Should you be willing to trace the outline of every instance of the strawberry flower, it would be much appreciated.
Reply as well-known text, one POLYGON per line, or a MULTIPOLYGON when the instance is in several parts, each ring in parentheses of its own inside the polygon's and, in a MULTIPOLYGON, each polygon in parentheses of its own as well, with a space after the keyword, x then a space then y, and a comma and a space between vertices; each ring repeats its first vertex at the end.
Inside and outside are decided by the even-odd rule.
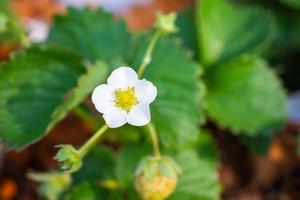
POLYGON ((157 90, 155 86, 150 82, 144 79, 139 80, 136 72, 132 68, 128 67, 120 67, 113 71, 109 77, 106 84, 102 84, 96 87, 92 95, 92 101, 98 111, 103 114, 103 117, 105 121, 110 128, 116 128, 128 123, 135 126, 143 126, 149 123, 151 119, 150 110, 149 106, 155 99, 157 95, 157 90))

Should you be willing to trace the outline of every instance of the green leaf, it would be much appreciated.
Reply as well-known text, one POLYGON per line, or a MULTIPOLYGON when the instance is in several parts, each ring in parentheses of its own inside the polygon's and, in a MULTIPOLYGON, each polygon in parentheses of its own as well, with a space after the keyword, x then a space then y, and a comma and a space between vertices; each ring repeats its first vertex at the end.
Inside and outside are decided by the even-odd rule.
POLYGON ((1 13, 0 14, 0 34, 6 31, 6 27, 7 27, 8 20, 7 16, 1 13))
POLYGON ((10 0, 1 0, 0 13, 0 15, 6 16, 7 18, 12 17, 13 17, 13 15, 11 5, 10 0))
POLYGON ((151 155, 152 152, 150 147, 147 143, 137 144, 132 143, 128 143, 116 156, 115 170, 115 174, 117 178, 117 179, 121 184, 124 188, 120 191, 123 195, 124 196, 128 196, 128 199, 135 200, 139 200, 140 198, 135 189, 134 184, 135 173, 137 168, 140 161, 147 156, 151 155))
POLYGON ((139 162, 145 157, 151 154, 152 152, 148 145, 142 144, 144 145, 135 145, 131 144, 121 150, 118 154, 116 160, 115 174, 119 181, 120 181, 127 185, 132 183, 134 179, 134 175, 139 162))
POLYGON ((114 158, 111 150, 107 148, 99 146, 100 147, 95 147, 87 156, 83 161, 83 164, 79 171, 74 174, 74 183, 81 183, 85 181, 85 180, 89 180, 90 183, 96 183, 101 181, 101 180, 114 178, 114 169, 113 167, 115 163, 114 162, 114 158))
POLYGON ((280 1, 288 6, 289 6, 296 9, 300 9, 300 1, 298 0, 280 0, 280 1))
POLYGON ((85 183, 80 184, 76 186, 73 188, 72 192, 69 193, 65 199, 66 200, 97 200, 96 195, 93 189, 90 184, 85 182, 85 183))
POLYGON ((273 39, 275 27, 271 15, 265 10, 253 7, 241 8, 232 6, 227 0, 198 0, 197 13, 198 32, 200 43, 200 60, 205 67, 207 67, 212 64, 223 62, 228 59, 248 52, 255 53, 259 53, 269 47, 273 39))
POLYGON ((230 128, 237 132, 241 131, 251 135, 257 134, 257 131, 267 128, 274 128, 280 126, 286 118, 287 114, 287 105, 285 93, 279 81, 274 73, 268 67, 266 63, 257 57, 240 57, 215 68, 207 73, 207 89, 208 93, 206 98, 208 105, 208 115, 222 126, 230 128))
MULTIPOLYGON (((177 145, 178 140, 184 142, 194 139, 197 134, 198 125, 201 119, 200 108, 200 101, 201 101, 197 71, 197 67, 182 49, 177 46, 165 41, 155 48, 152 62, 146 71, 145 77, 156 84, 159 92, 158 99, 152 106, 153 120, 159 131, 164 144, 172 144, 177 145), (177 73, 168 73, 172 70, 177 73), (177 113, 181 113, 180 117, 177 113)), ((130 37, 123 22, 114 20, 111 16, 106 14, 99 10, 93 11, 87 9, 81 10, 70 9, 67 16, 61 16, 57 17, 49 37, 49 41, 54 42, 77 51, 84 55, 91 60, 102 59, 108 62, 112 67, 111 60, 129 60, 128 56, 133 57, 133 51, 137 52, 138 58, 134 61, 132 66, 136 67, 140 64, 142 55, 144 56, 146 46, 148 46, 148 40, 139 40, 138 47, 130 48, 130 37)))
POLYGON ((115 164, 115 159, 112 150, 100 145, 94 148, 93 148, 91 152, 84 158, 82 166, 79 171, 74 174, 73 179, 74 177, 73 183, 75 186, 84 184, 88 181, 90 186, 93 191, 95 199, 101 199, 110 200, 119 199, 117 198, 113 198, 121 194, 115 189, 110 189, 104 186, 104 182, 109 182, 115 180, 114 168, 115 164))
MULTIPOLYGON (((158 90, 158 94, 156 100, 151 104, 152 120, 157 130, 163 144, 169 146, 171 145, 176 146, 192 141, 197 137, 198 131, 198 127, 204 117, 201 108, 201 89, 200 85, 202 84, 199 80, 200 73, 197 64, 194 63, 184 50, 173 42, 167 39, 161 39, 158 43, 154 50, 151 62, 144 73, 144 77, 155 84, 158 90)), ((141 42, 139 47, 137 49, 137 56, 133 66, 137 67, 140 63, 145 51, 145 48, 148 44, 148 42, 141 42)))
MULTIPOLYGON (((217 178, 217 159, 214 145, 210 136, 206 134, 201 134, 201 136, 197 142, 197 146, 192 149, 178 151, 162 154, 165 156, 172 156, 180 167, 183 175, 179 178, 179 182, 175 192, 170 198, 170 200, 179 200, 183 199, 190 200, 198 199, 211 200, 219 200, 220 189, 217 178)), ((151 153, 151 152, 147 145, 143 144, 137 145, 128 145, 117 155, 116 164, 116 175, 123 184, 125 190, 123 194, 130 195, 131 199, 138 199, 134 190, 133 181, 135 171, 140 161, 151 153)))
POLYGON ((276 133, 273 131, 269 132, 261 131, 263 132, 259 132, 254 136, 250 136, 246 135, 243 137, 241 137, 242 140, 244 144, 245 144, 249 147, 251 151, 259 155, 265 155, 268 151, 272 141, 272 136, 276 133))
MULTIPOLYGON (((80 76, 86 71, 82 63, 82 59, 78 55, 59 48, 41 46, 43 47, 33 47, 25 51, 14 54, 10 60, 1 65, 0 78, 0 136, 11 148, 20 148, 39 139, 46 133, 73 108, 79 104, 86 96, 94 83, 96 74, 91 73, 96 71, 100 73, 102 70, 90 69, 91 82, 87 82, 85 77, 81 79, 79 88, 72 91, 69 95, 70 99, 65 95, 75 87, 80 76), (85 87, 81 84, 90 84, 85 87)), ((98 81, 103 79, 104 74, 98 74, 98 81)))
POLYGON ((193 51, 193 55, 198 56, 198 42, 197 33, 195 25, 195 22, 194 9, 188 9, 179 13, 176 23, 176 25, 179 29, 179 31, 173 36, 178 37, 183 40, 183 46, 193 51))
POLYGON ((7 0, 1 0, 0 13, 0 43, 4 43, 3 44, 7 43, 11 44, 15 44, 21 40, 23 35, 24 35, 24 31, 21 24, 11 10, 9 1, 7 0))
POLYGON ((277 48, 275 49, 270 50, 271 52, 278 51, 279 55, 278 57, 283 54, 292 54, 288 51, 299 50, 300 46, 300 36, 299 38, 300 32, 300 14, 298 10, 294 11, 288 10, 290 9, 285 9, 284 11, 280 10, 277 10, 273 9, 277 12, 275 12, 280 35, 279 35, 277 43, 277 48))
POLYGON ((130 50, 129 46, 130 40, 130 36, 123 21, 116 20, 110 15, 100 10, 92 10, 88 9, 78 10, 70 8, 67 15, 63 16, 55 16, 54 24, 50 31, 49 37, 49 41, 69 48, 80 53, 92 61, 95 61, 99 59, 106 61, 108 63, 115 62, 119 59, 124 59, 125 55, 129 55, 130 50))
POLYGON ((216 200, 220 199, 220 186, 218 182, 217 173, 217 158, 215 152, 215 147, 210 136, 206 134, 202 133, 199 139, 199 143, 197 147, 199 150, 198 152, 192 149, 188 150, 182 151, 174 158, 179 165, 182 171, 182 175, 179 179, 179 182, 175 192, 170 198, 170 200, 179 200, 183 199, 188 200, 200 199, 207 200, 216 200))
POLYGON ((77 87, 72 90, 68 97, 55 111, 52 117, 51 123, 48 125, 48 129, 51 129, 54 125, 65 117, 65 115, 82 102, 94 89, 99 84, 104 82, 106 77, 107 77, 108 70, 107 66, 103 63, 99 61, 93 65, 88 67, 86 74, 82 75, 78 80, 78 82, 77 87))

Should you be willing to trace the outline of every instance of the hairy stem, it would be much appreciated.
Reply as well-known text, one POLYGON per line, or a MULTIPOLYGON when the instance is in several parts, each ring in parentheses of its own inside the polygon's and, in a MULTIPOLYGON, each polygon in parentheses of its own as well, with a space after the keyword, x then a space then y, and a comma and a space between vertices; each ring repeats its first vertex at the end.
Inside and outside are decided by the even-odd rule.
POLYGON ((146 68, 150 63, 152 58, 152 53, 155 46, 158 40, 161 35, 161 34, 160 30, 157 30, 153 36, 146 51, 146 53, 143 59, 141 64, 138 69, 139 69, 138 71, 138 75, 140 78, 143 74, 146 68))
MULTIPOLYGON (((152 54, 155 46, 158 40, 161 35, 161 31, 159 30, 157 30, 154 34, 151 40, 147 49, 144 57, 141 64, 138 69, 138 76, 141 78, 146 68, 150 63, 152 59, 152 54)), ((148 128, 152 143, 153 148, 153 152, 154 156, 159 157, 160 157, 160 153, 159 142, 158 138, 157 133, 153 124, 150 122, 147 126, 148 128)))
POLYGON ((80 148, 78 152, 79 152, 80 157, 82 158, 96 145, 99 141, 101 137, 106 130, 108 130, 108 126, 106 124, 100 128, 84 145, 80 148))
POLYGON ((160 157, 160 150, 159 143, 156 130, 155 129, 154 125, 151 122, 147 125, 149 132, 152 142, 153 148, 153 155, 156 157, 160 157))

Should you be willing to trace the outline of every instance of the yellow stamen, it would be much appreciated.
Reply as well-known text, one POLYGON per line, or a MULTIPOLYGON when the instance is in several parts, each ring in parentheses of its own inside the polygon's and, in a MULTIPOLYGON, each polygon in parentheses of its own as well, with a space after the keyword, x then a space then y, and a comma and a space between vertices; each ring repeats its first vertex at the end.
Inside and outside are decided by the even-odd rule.
POLYGON ((126 110, 124 111, 129 112, 133 106, 137 104, 138 102, 137 98, 135 96, 135 92, 133 87, 128 87, 128 88, 124 90, 120 89, 117 89, 115 92, 115 105, 123 110, 126 110))

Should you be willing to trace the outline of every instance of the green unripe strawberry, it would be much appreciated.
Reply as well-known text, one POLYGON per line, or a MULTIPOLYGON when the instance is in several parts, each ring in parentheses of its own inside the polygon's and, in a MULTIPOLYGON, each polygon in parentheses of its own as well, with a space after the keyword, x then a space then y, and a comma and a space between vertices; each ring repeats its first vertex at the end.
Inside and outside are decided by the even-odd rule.
POLYGON ((161 157, 147 157, 142 160, 139 165, 136 171, 135 178, 135 185, 136 189, 140 195, 144 200, 163 200, 170 196, 174 191, 176 187, 180 171, 179 167, 177 165, 170 157, 163 156, 161 157))

